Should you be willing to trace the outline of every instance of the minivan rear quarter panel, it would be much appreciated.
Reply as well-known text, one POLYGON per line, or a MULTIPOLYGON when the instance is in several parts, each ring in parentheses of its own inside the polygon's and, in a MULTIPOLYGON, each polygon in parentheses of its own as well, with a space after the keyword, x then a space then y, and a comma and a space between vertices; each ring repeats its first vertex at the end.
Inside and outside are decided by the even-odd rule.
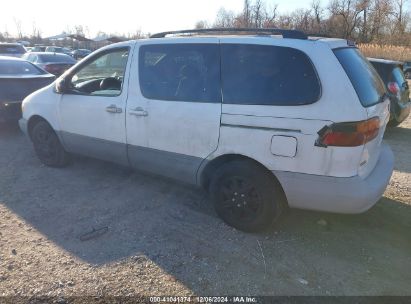
MULTIPOLYGON (((321 86, 321 94, 317 102, 305 105, 284 106, 228 104, 224 103, 224 90, 223 94, 222 115, 222 125, 218 149, 210 158, 229 153, 242 154, 252 158, 260 162, 272 171, 284 171, 340 177, 351 177, 357 175, 363 149, 362 146, 352 148, 332 147, 323 148, 315 145, 320 129, 335 122, 354 121, 359 121, 367 119, 367 111, 359 102, 358 97, 347 76, 328 44, 318 41, 304 41, 304 43, 295 39, 249 38, 233 38, 221 38, 220 44, 254 44, 295 48, 306 54, 313 63, 321 86), (275 155, 270 150, 272 137, 277 135, 286 136, 291 136, 297 139, 296 155, 292 157, 287 157, 275 155)), ((294 87, 298 91, 298 82, 294 87)))

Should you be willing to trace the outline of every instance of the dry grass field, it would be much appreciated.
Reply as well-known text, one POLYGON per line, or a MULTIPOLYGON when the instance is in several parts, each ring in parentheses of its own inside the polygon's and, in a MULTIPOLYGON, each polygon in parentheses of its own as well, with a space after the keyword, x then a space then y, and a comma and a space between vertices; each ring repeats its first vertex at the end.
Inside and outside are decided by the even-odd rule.
POLYGON ((358 46, 364 55, 368 57, 388 59, 402 61, 406 61, 411 60, 411 47, 401 46, 388 45, 368 44, 359 44, 358 46))

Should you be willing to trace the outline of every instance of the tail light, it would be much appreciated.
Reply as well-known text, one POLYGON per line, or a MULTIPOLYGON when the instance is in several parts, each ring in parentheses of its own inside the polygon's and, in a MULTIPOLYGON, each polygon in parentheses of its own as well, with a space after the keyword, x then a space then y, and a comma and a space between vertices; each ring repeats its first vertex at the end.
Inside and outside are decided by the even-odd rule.
POLYGON ((397 96, 398 97, 399 97, 400 89, 399 85, 395 82, 389 82, 387 86, 389 92, 397 96))
POLYGON ((329 146, 350 147, 361 146, 377 137, 379 133, 380 121, 378 117, 375 117, 365 121, 353 122, 335 123, 329 126, 325 127, 318 132, 319 136, 316 142, 316 146, 325 147, 329 146))

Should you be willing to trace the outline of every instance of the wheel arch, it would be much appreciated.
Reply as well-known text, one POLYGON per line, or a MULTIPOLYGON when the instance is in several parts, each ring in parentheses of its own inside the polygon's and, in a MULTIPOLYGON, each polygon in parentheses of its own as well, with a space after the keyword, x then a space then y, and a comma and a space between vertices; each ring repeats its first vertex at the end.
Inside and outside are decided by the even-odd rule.
POLYGON ((282 194, 286 201, 285 204, 289 205, 288 204, 286 195, 282 186, 280 182, 273 172, 270 170, 260 162, 250 157, 240 154, 224 154, 226 155, 221 155, 207 162, 200 168, 198 176, 198 183, 204 190, 208 191, 210 184, 211 179, 215 171, 220 167, 226 163, 236 160, 241 160, 253 162, 257 166, 262 168, 269 173, 272 177, 274 182, 278 185, 281 190, 282 194))
POLYGON ((39 115, 32 115, 29 119, 27 125, 27 131, 30 138, 31 140, 32 134, 32 130, 35 124, 39 122, 39 121, 43 121, 45 122, 54 130, 52 126, 48 120, 43 117, 39 115))

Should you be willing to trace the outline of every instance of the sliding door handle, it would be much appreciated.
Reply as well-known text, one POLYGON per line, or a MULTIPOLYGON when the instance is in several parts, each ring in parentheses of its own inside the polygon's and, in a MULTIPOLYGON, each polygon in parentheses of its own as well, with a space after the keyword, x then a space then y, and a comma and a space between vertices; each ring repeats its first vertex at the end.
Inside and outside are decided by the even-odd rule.
POLYGON ((144 117, 148 116, 148 112, 146 111, 142 108, 140 107, 138 107, 134 109, 130 109, 129 112, 130 115, 138 116, 142 116, 144 117))

